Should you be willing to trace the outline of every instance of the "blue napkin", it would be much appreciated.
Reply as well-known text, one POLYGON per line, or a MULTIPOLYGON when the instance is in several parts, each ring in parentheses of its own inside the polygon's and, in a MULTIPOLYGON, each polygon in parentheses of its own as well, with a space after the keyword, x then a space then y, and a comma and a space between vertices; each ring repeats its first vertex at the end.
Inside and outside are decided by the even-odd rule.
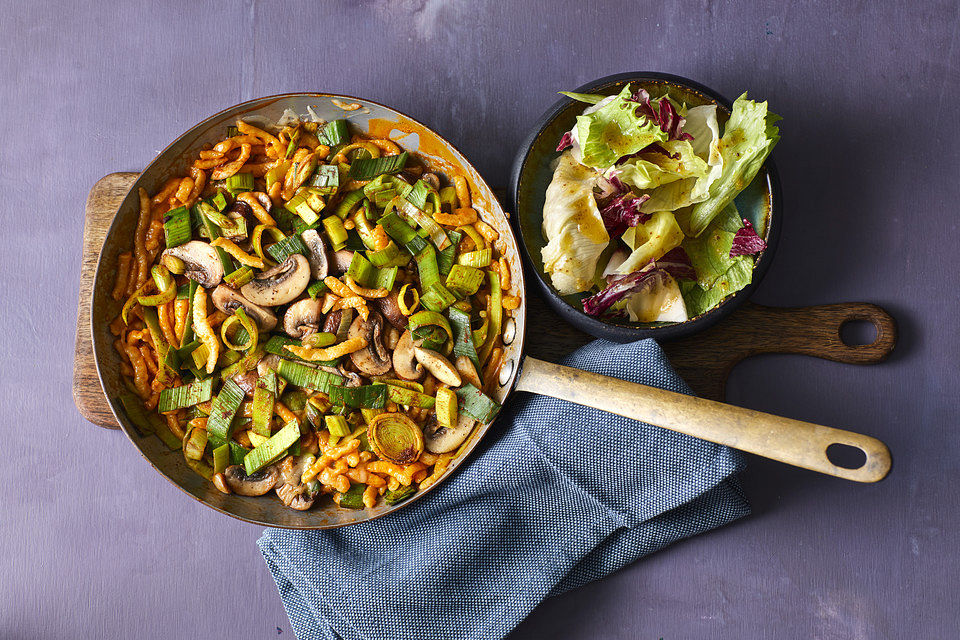
MULTIPOLYGON (((614 415, 545 397, 517 392, 470 461, 423 500, 380 520, 328 531, 267 530, 258 542, 299 640, 480 639, 505 637, 544 598, 592 582, 676 541, 721 526, 749 513, 749 506, 734 477, 745 465, 737 451, 614 415)), ((598 340, 569 355, 564 365, 690 394, 655 341, 645 340, 625 346, 598 340)))

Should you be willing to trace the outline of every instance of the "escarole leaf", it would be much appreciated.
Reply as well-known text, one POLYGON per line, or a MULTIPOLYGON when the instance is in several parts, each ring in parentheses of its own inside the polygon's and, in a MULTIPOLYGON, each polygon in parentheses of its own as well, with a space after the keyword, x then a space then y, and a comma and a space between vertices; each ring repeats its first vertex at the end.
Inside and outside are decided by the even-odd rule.
POLYGON ((704 289, 711 287, 738 259, 730 256, 735 235, 743 225, 735 205, 731 203, 721 211, 711 224, 706 232, 695 238, 686 238, 682 245, 689 257, 692 265, 697 274, 697 283, 704 289))
POLYGON ((577 93, 576 92, 560 91, 559 93, 576 101, 577 101, 589 104, 596 104, 603 100, 606 96, 597 94, 577 93))
POLYGON ((699 178, 707 175, 709 168, 707 162, 697 155, 690 141, 670 140, 659 145, 663 151, 644 151, 626 160, 611 171, 622 181, 639 189, 653 189, 661 185, 687 178, 699 178))
POLYGON ((615 98, 594 111, 577 117, 576 136, 581 148, 582 158, 581 162, 585 165, 604 170, 616 163, 619 158, 635 153, 653 143, 662 143, 668 139, 668 135, 652 120, 639 112, 640 105, 630 100, 632 92, 629 84, 615 98))
POLYGON ((718 179, 710 185, 708 198, 694 207, 690 217, 690 231, 692 235, 699 235, 705 231, 711 222, 754 178, 765 160, 780 138, 778 128, 774 125, 781 117, 768 111, 766 101, 759 103, 747 99, 745 93, 734 102, 732 112, 719 143, 719 150, 723 160, 722 170, 718 179))
POLYGON ((631 254, 615 271, 619 274, 628 274, 642 268, 652 260, 656 260, 681 244, 684 239, 684 235, 677 223, 673 214, 669 212, 657 212, 647 221, 634 227, 627 229, 623 236, 624 242, 633 250, 631 254))
POLYGON ((682 245, 688 255, 696 275, 696 282, 681 282, 680 286, 689 316, 694 317, 712 308, 729 295, 746 287, 752 281, 753 257, 746 255, 736 255, 732 250, 736 236, 745 227, 736 208, 731 202, 715 218, 704 233, 695 238, 687 238, 682 245))

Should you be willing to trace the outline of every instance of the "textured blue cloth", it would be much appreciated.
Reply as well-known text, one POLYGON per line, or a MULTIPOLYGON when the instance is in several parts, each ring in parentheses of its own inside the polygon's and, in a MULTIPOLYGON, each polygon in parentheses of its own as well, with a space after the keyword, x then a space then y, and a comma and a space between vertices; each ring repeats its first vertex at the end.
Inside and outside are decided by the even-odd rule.
MULTIPOLYGON (((624 418, 550 398, 517 393, 472 459, 425 499, 383 519, 334 530, 307 532, 267 530, 258 542, 299 640, 464 639, 503 638, 543 599, 600 578, 678 540, 718 527, 750 512, 734 476, 745 464, 736 451, 624 418)), ((565 365, 690 394, 653 340, 624 345, 597 340, 568 356, 565 365)))

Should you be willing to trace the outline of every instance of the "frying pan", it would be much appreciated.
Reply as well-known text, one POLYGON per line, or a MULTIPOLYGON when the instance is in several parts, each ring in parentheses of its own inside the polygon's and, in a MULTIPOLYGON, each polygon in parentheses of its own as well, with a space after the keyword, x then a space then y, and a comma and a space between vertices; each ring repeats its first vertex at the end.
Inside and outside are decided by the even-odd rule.
MULTIPOLYGON (((273 498, 225 495, 185 465, 181 452, 168 450, 156 437, 138 432, 116 399, 123 393, 119 361, 108 326, 121 307, 111 296, 119 253, 130 249, 138 215, 138 188, 154 194, 170 176, 182 175, 203 144, 216 142, 237 118, 275 122, 289 109, 302 117, 312 112, 324 120, 347 117, 358 129, 390 137, 410 151, 416 151, 442 173, 459 173, 468 179, 475 206, 507 245, 504 254, 512 271, 512 289, 523 301, 513 316, 513 337, 505 347, 498 387, 490 394, 503 405, 516 390, 544 394, 618 414, 781 461, 850 480, 870 483, 884 478, 890 467, 890 454, 881 441, 862 435, 779 417, 631 383, 530 358, 523 355, 527 323, 526 290, 517 241, 505 213, 488 185, 455 147, 421 123, 385 105, 348 96, 314 93, 295 93, 257 99, 226 109, 188 130, 157 156, 132 185, 107 233, 95 274, 91 311, 92 342, 99 380, 117 421, 144 458, 177 487, 209 507, 239 519, 266 526, 301 529, 334 528, 377 518, 424 498, 439 482, 397 505, 382 505, 366 510, 339 509, 326 500, 310 511, 294 511, 273 498), (856 470, 836 466, 826 457, 826 448, 835 442, 859 448, 866 454, 866 463, 856 470), (344 105, 360 105, 356 110, 343 111, 344 105)), ((491 427, 479 424, 461 456, 452 462, 445 478, 462 466, 491 427)))

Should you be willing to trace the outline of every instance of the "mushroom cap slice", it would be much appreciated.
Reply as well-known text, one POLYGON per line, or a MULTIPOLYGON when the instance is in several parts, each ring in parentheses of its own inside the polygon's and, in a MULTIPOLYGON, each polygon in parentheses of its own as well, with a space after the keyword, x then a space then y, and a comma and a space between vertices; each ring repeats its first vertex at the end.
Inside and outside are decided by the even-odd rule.
POLYGON ((220 283, 224 275, 224 269, 215 248, 208 243, 196 240, 192 240, 176 247, 165 249, 162 255, 170 256, 180 259, 185 265, 184 275, 190 279, 195 281, 204 288, 211 288, 220 283))
POLYGON ((426 368, 437 380, 452 387, 458 387, 463 383, 460 374, 451 362, 438 352, 420 347, 414 347, 414 353, 416 360, 426 368))
POLYGON ((424 436, 419 426, 403 413, 384 413, 378 415, 369 423, 367 431, 368 439, 371 445, 380 457, 399 464, 409 464, 415 462, 424 451, 424 436))
POLYGON ((306 485, 301 484, 296 486, 288 484, 281 484, 276 489, 276 494, 286 506, 296 510, 302 511, 309 510, 313 505, 315 497, 309 494, 306 485))
POLYGON ((324 319, 321 301, 307 298, 295 303, 289 307, 284 315, 283 322, 284 331, 292 338, 299 339, 316 332, 322 326, 324 319))
POLYGON ((316 280, 323 280, 329 273, 329 262, 327 258, 327 254, 326 245, 322 237, 316 230, 309 229, 301 232, 301 238, 309 253, 307 257, 309 263, 312 278, 316 280))
POLYGON ((369 375, 381 375, 387 373, 392 368, 392 359, 382 340, 383 320, 381 315, 373 311, 366 320, 359 316, 351 323, 347 338, 365 338, 368 345, 363 349, 350 354, 351 361, 358 370, 369 375))
POLYGON ((252 474, 247 475, 243 466, 233 465, 226 468, 223 473, 226 483, 235 494, 246 496, 258 496, 266 494, 281 480, 281 476, 275 465, 270 465, 252 474))
POLYGON ((388 295, 382 298, 373 299, 372 301, 387 320, 396 328, 402 331, 406 329, 409 322, 407 317, 403 315, 400 309, 398 299, 398 291, 390 291, 388 295))
POLYGON ((415 354, 415 348, 422 344, 422 340, 415 340, 410 330, 406 330, 401 336, 393 353, 392 359, 394 370, 400 378, 413 381, 418 380, 423 377, 424 371, 417 361, 415 354))
POLYGON ((241 294, 247 299, 256 304, 270 307, 285 304, 297 298, 307 287, 310 277, 310 264, 302 254, 293 254, 280 264, 259 274, 241 288, 241 294))
POLYGON ((344 274, 348 269, 353 257, 353 251, 351 250, 344 249, 339 251, 334 252, 330 261, 330 271, 335 275, 339 276, 344 274))
POLYGON ((446 453, 456 450, 467 438, 474 429, 476 422, 461 412, 455 427, 449 428, 440 425, 435 416, 431 417, 424 429, 425 448, 432 453, 439 454, 446 453))
POLYGON ((273 312, 252 302, 235 290, 225 285, 219 285, 212 293, 211 298, 215 307, 224 313, 231 314, 238 308, 243 308, 245 313, 254 320, 260 332, 269 332, 277 325, 277 319, 273 312))
POLYGON ((267 354, 257 363, 257 372, 259 376, 263 376, 272 371, 276 371, 280 358, 274 354, 267 354))

